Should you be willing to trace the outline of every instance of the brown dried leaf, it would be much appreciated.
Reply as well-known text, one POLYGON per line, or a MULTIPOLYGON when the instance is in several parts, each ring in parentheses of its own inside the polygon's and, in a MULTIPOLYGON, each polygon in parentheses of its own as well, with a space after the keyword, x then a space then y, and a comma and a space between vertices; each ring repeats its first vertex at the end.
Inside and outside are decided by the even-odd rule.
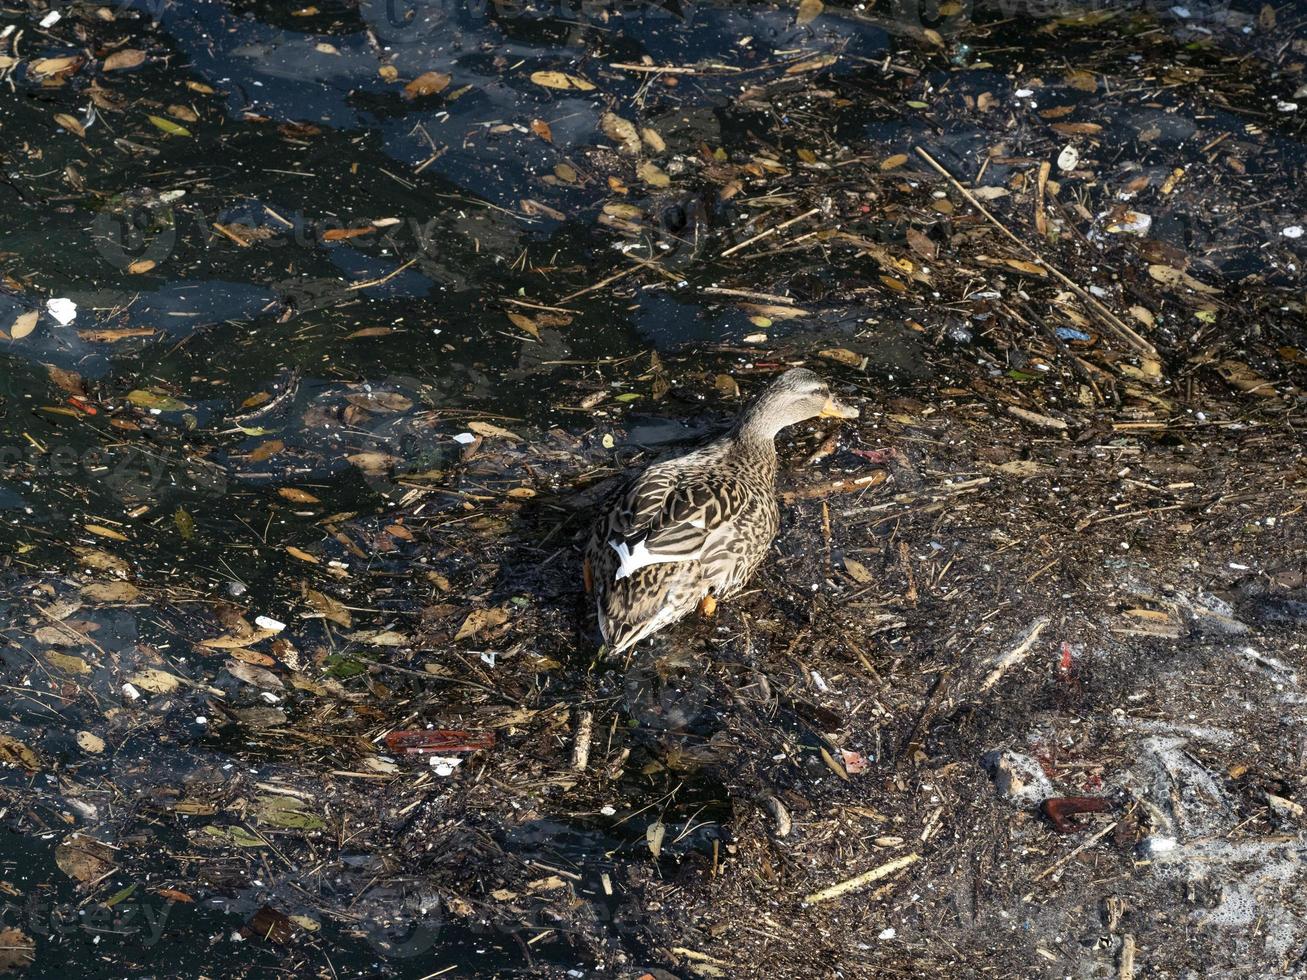
POLYGON ((452 79, 449 74, 437 71, 428 71, 406 84, 403 91, 405 99, 414 99, 440 93, 448 87, 452 79))
POLYGON ((146 55, 142 50, 128 48, 114 52, 104 59, 103 68, 106 71, 123 70, 138 67, 146 61, 146 55))

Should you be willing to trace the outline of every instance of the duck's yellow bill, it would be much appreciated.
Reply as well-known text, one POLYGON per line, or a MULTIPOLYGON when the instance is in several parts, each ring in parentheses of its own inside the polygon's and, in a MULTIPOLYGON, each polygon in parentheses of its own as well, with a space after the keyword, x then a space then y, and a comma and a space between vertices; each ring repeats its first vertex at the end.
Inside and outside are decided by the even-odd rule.
POLYGON ((838 400, 832 396, 828 398, 821 412, 821 417, 827 417, 851 419, 859 417, 859 410, 848 405, 838 400))

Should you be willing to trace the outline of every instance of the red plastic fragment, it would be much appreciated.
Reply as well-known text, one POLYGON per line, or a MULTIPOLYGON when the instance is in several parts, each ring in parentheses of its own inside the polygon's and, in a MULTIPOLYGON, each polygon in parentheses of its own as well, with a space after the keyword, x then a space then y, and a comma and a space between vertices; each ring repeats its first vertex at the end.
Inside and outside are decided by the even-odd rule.
POLYGON ((415 755, 438 754, 479 751, 492 748, 496 742, 493 732, 477 732, 443 729, 430 730, 404 730, 392 732, 385 736, 385 744, 392 753, 415 755))
POLYGON ((1066 797, 1060 798, 1052 797, 1044 800, 1039 809, 1058 833, 1072 833, 1078 829, 1076 824, 1070 821, 1069 817, 1079 814, 1088 813, 1109 812, 1111 808, 1110 800, 1100 797, 1066 797))

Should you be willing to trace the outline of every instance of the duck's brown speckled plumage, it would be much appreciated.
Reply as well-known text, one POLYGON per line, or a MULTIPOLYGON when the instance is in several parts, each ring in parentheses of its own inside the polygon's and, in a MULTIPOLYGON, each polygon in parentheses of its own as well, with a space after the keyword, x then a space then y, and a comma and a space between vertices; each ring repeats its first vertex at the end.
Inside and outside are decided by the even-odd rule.
POLYGON ((823 414, 852 418, 857 412, 837 403, 820 377, 798 368, 781 376, 754 404, 729 435, 686 455, 653 465, 631 480, 600 512, 586 549, 588 583, 594 592, 601 633, 612 651, 621 651, 692 612, 706 596, 723 599, 739 592, 762 562, 778 530, 780 516, 774 490, 777 460, 773 437, 780 428, 823 414), (657 555, 656 563, 644 564, 618 579, 623 563, 618 547, 657 555))

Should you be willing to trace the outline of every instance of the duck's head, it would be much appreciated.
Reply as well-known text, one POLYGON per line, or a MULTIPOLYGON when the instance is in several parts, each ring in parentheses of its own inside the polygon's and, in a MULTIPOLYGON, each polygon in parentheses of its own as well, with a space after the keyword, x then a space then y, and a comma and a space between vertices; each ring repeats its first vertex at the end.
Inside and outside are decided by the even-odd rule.
POLYGON ((859 414, 858 410, 840 401, 833 395, 827 382, 810 370, 798 368, 785 372, 770 385, 746 412, 740 428, 747 435, 771 440, 782 428, 817 417, 856 418, 859 414))

